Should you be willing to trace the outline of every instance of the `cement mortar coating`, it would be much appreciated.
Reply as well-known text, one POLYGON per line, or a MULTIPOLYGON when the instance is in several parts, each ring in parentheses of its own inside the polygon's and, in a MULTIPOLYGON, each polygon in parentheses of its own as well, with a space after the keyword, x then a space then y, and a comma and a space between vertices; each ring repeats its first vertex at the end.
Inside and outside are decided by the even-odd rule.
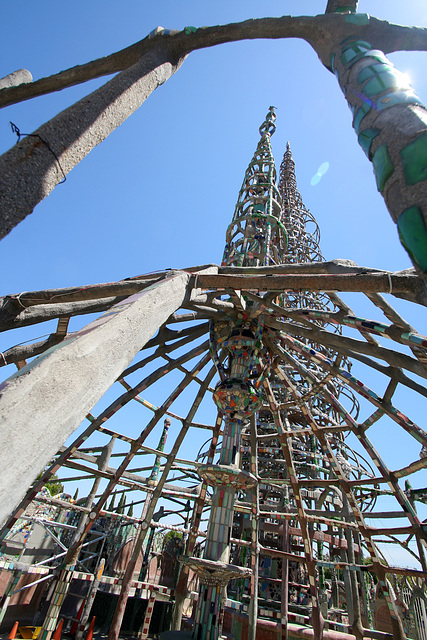
POLYGON ((64 342, 52 348, 5 381, 0 387, 0 419, 3 445, 0 450, 0 527, 16 508, 28 488, 65 441, 132 360, 135 355, 172 313, 179 309, 185 297, 190 275, 182 272, 172 272, 171 277, 134 296, 128 298, 64 342))
POLYGON ((6 235, 33 210, 36 205, 50 193, 59 182, 97 145, 139 108, 150 94, 173 74, 180 65, 181 61, 175 65, 170 61, 171 54, 164 48, 159 48, 146 54, 133 66, 118 74, 111 80, 91 94, 74 104, 40 127, 32 137, 24 138, 0 158, 0 174, 2 178, 0 186, 0 238, 6 235), (52 151, 59 157, 59 165, 52 151))
MULTIPOLYGON (((417 206, 421 208, 427 225, 427 213, 425 205, 427 201, 427 181, 422 181, 414 185, 407 185, 405 179, 400 152, 412 141, 427 131, 427 111, 424 106, 416 104, 397 104, 390 108, 382 110, 372 109, 363 119, 361 129, 378 128, 380 132, 373 141, 371 148, 371 158, 377 148, 385 144, 394 168, 393 174, 387 181, 382 193, 392 218, 396 222, 402 212, 411 206, 417 206)), ((352 96, 352 102, 360 107, 365 101, 360 91, 358 80, 359 75, 362 70, 372 65, 372 58, 364 58, 351 66, 349 70, 342 73, 342 77, 345 81, 345 86, 341 86, 344 93, 352 96)), ((338 59, 337 67, 344 68, 342 64, 338 59)))
POLYGON ((33 80, 32 74, 28 70, 24 69, 20 69, 11 73, 0 79, 0 90, 8 87, 17 86, 21 84, 31 83, 33 80))

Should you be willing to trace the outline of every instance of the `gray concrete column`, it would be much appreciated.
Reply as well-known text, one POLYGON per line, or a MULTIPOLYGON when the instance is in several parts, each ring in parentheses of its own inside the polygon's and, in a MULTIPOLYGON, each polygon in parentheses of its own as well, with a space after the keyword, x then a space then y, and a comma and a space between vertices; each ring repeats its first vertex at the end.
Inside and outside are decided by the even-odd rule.
POLYGON ((171 272, 171 276, 116 305, 82 330, 70 335, 58 345, 54 346, 13 375, 0 385, 0 421, 4 446, 0 448, 0 527, 16 507, 31 484, 69 436, 132 360, 136 354, 170 315, 180 307, 186 294, 189 275, 181 272, 171 272))

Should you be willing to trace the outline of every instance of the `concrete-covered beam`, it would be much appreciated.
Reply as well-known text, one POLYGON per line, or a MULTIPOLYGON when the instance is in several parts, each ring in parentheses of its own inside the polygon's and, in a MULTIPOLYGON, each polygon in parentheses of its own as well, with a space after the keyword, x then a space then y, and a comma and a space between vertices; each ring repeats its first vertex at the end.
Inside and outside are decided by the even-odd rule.
POLYGON ((164 280, 116 305, 99 318, 58 345, 53 347, 12 376, 0 385, 0 419, 5 446, 0 449, 0 467, 3 471, 0 480, 0 527, 19 503, 29 486, 69 436, 132 360, 135 355, 172 313, 179 309, 185 298, 190 275, 180 272, 171 272, 170 276, 164 280))
POLYGON ((178 60, 164 47, 159 47, 144 54, 133 66, 118 74, 103 86, 65 110, 18 143, 0 158, 0 172, 2 179, 0 190, 0 238, 8 234, 14 226, 24 219, 87 154, 138 109, 153 91, 167 80, 180 66, 182 59, 178 60))
POLYGON ((0 79, 0 90, 7 88, 19 86, 23 84, 31 83, 33 79, 31 74, 28 70, 24 69, 19 69, 7 75, 0 79))
POLYGON ((427 305, 424 282, 418 276, 401 272, 394 273, 382 272, 366 273, 345 275, 321 274, 257 275, 199 275, 198 285, 203 289, 232 289, 244 291, 295 291, 299 290, 332 292, 341 291, 369 293, 384 292, 420 304, 427 305))

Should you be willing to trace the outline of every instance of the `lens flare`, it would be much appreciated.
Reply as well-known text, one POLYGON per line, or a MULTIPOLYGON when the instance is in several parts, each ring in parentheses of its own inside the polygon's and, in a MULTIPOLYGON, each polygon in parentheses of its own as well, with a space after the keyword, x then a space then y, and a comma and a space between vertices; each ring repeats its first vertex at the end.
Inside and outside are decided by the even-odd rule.
POLYGON ((317 173, 319 173, 321 177, 322 176, 325 175, 329 168, 329 162, 325 161, 327 162, 323 162, 320 166, 317 173))
POLYGON ((400 88, 411 88, 412 78, 409 72, 398 72, 399 81, 400 88))
POLYGON ((310 182, 311 186, 316 186, 320 181, 322 177, 326 174, 328 170, 330 165, 329 162, 325 161, 319 167, 315 175, 312 177, 310 182))

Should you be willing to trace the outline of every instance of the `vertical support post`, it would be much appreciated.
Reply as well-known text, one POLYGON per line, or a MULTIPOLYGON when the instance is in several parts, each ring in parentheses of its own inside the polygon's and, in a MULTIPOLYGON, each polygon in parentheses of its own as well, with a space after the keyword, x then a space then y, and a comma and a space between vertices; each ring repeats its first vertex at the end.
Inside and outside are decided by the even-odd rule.
POLYGON ((250 432, 251 454, 251 472, 258 479, 252 491, 252 506, 251 529, 251 564, 252 574, 250 579, 251 589, 251 596, 249 610, 249 617, 248 640, 255 640, 256 636, 258 612, 258 585, 259 563, 259 495, 258 468, 257 441, 257 421, 256 414, 251 416, 250 432))
POLYGON ((219 465, 204 465, 198 468, 198 474, 215 487, 204 555, 203 560, 191 558, 185 560, 194 566, 199 576, 201 588, 197 605, 193 635, 194 640, 217 640, 221 631, 220 624, 224 604, 223 591, 231 578, 251 574, 251 570, 242 568, 229 564, 231 534, 233 525, 235 496, 238 489, 245 490, 257 484, 256 476, 240 469, 240 444, 242 427, 259 407, 261 402, 258 390, 249 380, 258 340, 262 331, 262 322, 259 318, 255 334, 250 323, 245 321, 231 326, 223 356, 228 355, 229 359, 226 377, 216 351, 215 325, 211 324, 211 354, 222 378, 214 392, 214 400, 219 410, 224 415, 224 432, 219 465), (213 562, 217 563, 217 569, 212 568, 213 562))
MULTIPOLYGON (((233 521, 236 490, 233 488, 219 482, 216 487, 212 502, 211 515, 208 528, 204 558, 221 563, 228 563, 230 551, 230 540, 233 521)), ((209 637, 213 640, 217 640, 220 635, 221 612, 225 604, 223 593, 229 578, 222 575, 210 577, 207 573, 199 575, 201 586, 196 611, 193 638, 197 640, 209 637)), ((238 471, 240 455, 240 448, 241 426, 240 421, 226 419, 224 426, 223 444, 220 457, 220 465, 234 468, 238 471)))
MULTIPOLYGON (((154 485, 157 483, 159 471, 161 463, 161 455, 157 455, 149 478, 148 477, 147 485, 154 485)), ((163 452, 167 437, 168 430, 170 426, 171 422, 170 418, 168 416, 164 421, 164 426, 157 449, 159 451, 163 452)))
POLYGON ((62 605, 67 594, 72 580, 73 569, 68 565, 63 568, 60 572, 55 589, 52 596, 46 617, 44 621, 43 626, 39 635, 40 640, 50 640, 51 637, 56 627, 62 605))
POLYGON ((148 538, 141 568, 139 577, 139 581, 145 581, 147 575, 149 564, 149 558, 154 537, 155 532, 155 528, 151 525, 148 538))
MULTIPOLYGON (((289 559, 282 559, 282 588, 281 592, 282 596, 281 603, 281 614, 282 636, 283 640, 288 640, 288 612, 289 590, 289 559)), ((288 552, 290 551, 289 546, 289 521, 286 519, 283 524, 283 551, 288 552)), ((289 489, 286 484, 284 487, 284 502, 285 510, 289 511, 290 504, 289 499, 289 489)))
MULTIPOLYGON (((353 569, 350 573, 350 578, 352 595, 353 615, 353 620, 351 626, 351 630, 358 640, 363 640, 364 635, 363 626, 361 619, 360 600, 357 576, 356 572, 353 569)), ((355 557, 352 531, 346 528, 344 533, 347 543, 347 554, 349 563, 354 565, 355 561, 355 557)), ((350 520, 350 510, 347 498, 343 491, 343 511, 346 520, 350 520)))
POLYGON ((105 559, 102 558, 99 564, 97 573, 94 580, 91 584, 89 592, 84 607, 77 631, 75 640, 82 640, 87 623, 89 618, 93 603, 95 599, 104 570, 105 566, 105 559))
MULTIPOLYGON (((189 568, 182 563, 175 592, 175 601, 172 624, 172 629, 180 630, 184 604, 188 589, 189 568)), ((207 484, 204 480, 199 495, 195 502, 191 523, 191 528, 189 536, 187 540, 184 553, 186 557, 191 557, 193 553, 197 538, 197 534, 200 526, 203 510, 206 498, 207 484)), ((207 463, 212 464, 217 447, 219 435, 222 423, 222 415, 218 413, 208 454, 207 463)))
MULTIPOLYGON (((361 618, 359 587, 356 572, 345 568, 343 570, 346 594, 347 607, 349 614, 349 625, 352 632, 358 640, 363 640, 363 626, 361 618)), ((340 540, 344 537, 347 543, 347 551, 341 549, 341 555, 351 565, 355 565, 355 558, 353 538, 351 530, 346 528, 344 532, 340 528, 340 540)), ((342 509, 343 519, 348 522, 353 519, 348 500, 344 490, 341 493, 343 506, 342 509)))
MULTIPOLYGON (((150 527, 150 531, 147 543, 139 576, 139 581, 144 581, 146 576, 152 542, 154 537, 155 529, 154 527, 150 527)), ((148 486, 153 486, 157 484, 161 460, 161 456, 157 454, 151 473, 147 482, 148 486)), ((170 418, 166 417, 164 421, 164 426, 157 449, 163 452, 167 437, 167 435, 171 422, 170 418)), ((143 509, 141 516, 141 520, 145 520, 151 501, 151 494, 147 494, 143 509)))
MULTIPOLYGON (((50 604, 40 635, 40 640, 50 640, 51 635, 56 626, 62 604, 68 592, 72 580, 72 576, 83 542, 82 536, 89 517, 88 513, 82 513, 71 543, 63 562, 62 569, 57 580, 50 604)), ((100 471, 105 471, 108 465, 114 445, 115 436, 110 441, 103 449, 97 461, 97 465, 100 471)), ((84 506, 89 509, 92 507, 101 479, 100 475, 95 480, 89 493, 84 506)), ((89 614, 91 604, 88 599, 86 603, 82 619, 89 614)))
MULTIPOLYGON (((342 570, 343 572, 343 580, 344 584, 345 596, 347 606, 347 610, 349 619, 349 626, 352 627, 354 620, 353 598, 352 589, 352 584, 350 580, 350 572, 345 565, 342 570)), ((340 546, 340 554, 341 560, 344 564, 348 564, 348 557, 347 552, 344 547, 340 546)), ((344 540, 344 535, 343 530, 344 529, 340 528, 340 533, 339 537, 340 541, 344 540)), ((344 498, 345 501, 345 495, 344 498)))
MULTIPOLYGON (((147 542, 139 575, 138 581, 144 581, 146 576, 148 566, 151 547, 155 532, 155 528, 151 526, 147 542)), ((154 486, 157 484, 161 461, 161 455, 156 455, 155 462, 147 482, 148 486, 154 486)), ((167 435, 171 422, 170 418, 168 416, 164 421, 164 426, 157 448, 158 451, 164 451, 164 447, 167 439, 167 435)), ((137 587, 135 593, 132 610, 130 626, 132 631, 139 603, 139 599, 141 598, 142 588, 137 587)), ((147 493, 141 516, 141 520, 144 521, 151 503, 152 495, 147 493)))
MULTIPOLYGON (((371 622, 370 618, 368 594, 367 593, 365 577, 365 572, 363 573, 359 568, 357 572, 360 586, 361 596, 361 612, 362 627, 369 626, 371 629, 371 622), (366 612, 365 613, 365 619, 362 615, 362 611, 366 612)), ((358 564, 362 564, 363 560, 363 555, 361 552, 361 537, 359 531, 354 531, 354 537, 355 541, 359 549, 356 560, 358 564)))
MULTIPOLYGON (((115 610, 108 637, 108 640, 116 640, 119 636, 121 626, 127 603, 129 596, 132 581, 136 566, 137 561, 140 554, 149 524, 145 519, 141 523, 137 537, 133 549, 132 555, 127 565, 122 581, 121 589, 115 610)), ((151 503, 151 499, 147 505, 145 518, 147 517, 151 503)))
POLYGON ((150 597, 148 602, 144 620, 141 633, 139 636, 139 640, 144 640, 148 637, 149 629, 155 602, 157 593, 153 588, 150 592, 150 597))

